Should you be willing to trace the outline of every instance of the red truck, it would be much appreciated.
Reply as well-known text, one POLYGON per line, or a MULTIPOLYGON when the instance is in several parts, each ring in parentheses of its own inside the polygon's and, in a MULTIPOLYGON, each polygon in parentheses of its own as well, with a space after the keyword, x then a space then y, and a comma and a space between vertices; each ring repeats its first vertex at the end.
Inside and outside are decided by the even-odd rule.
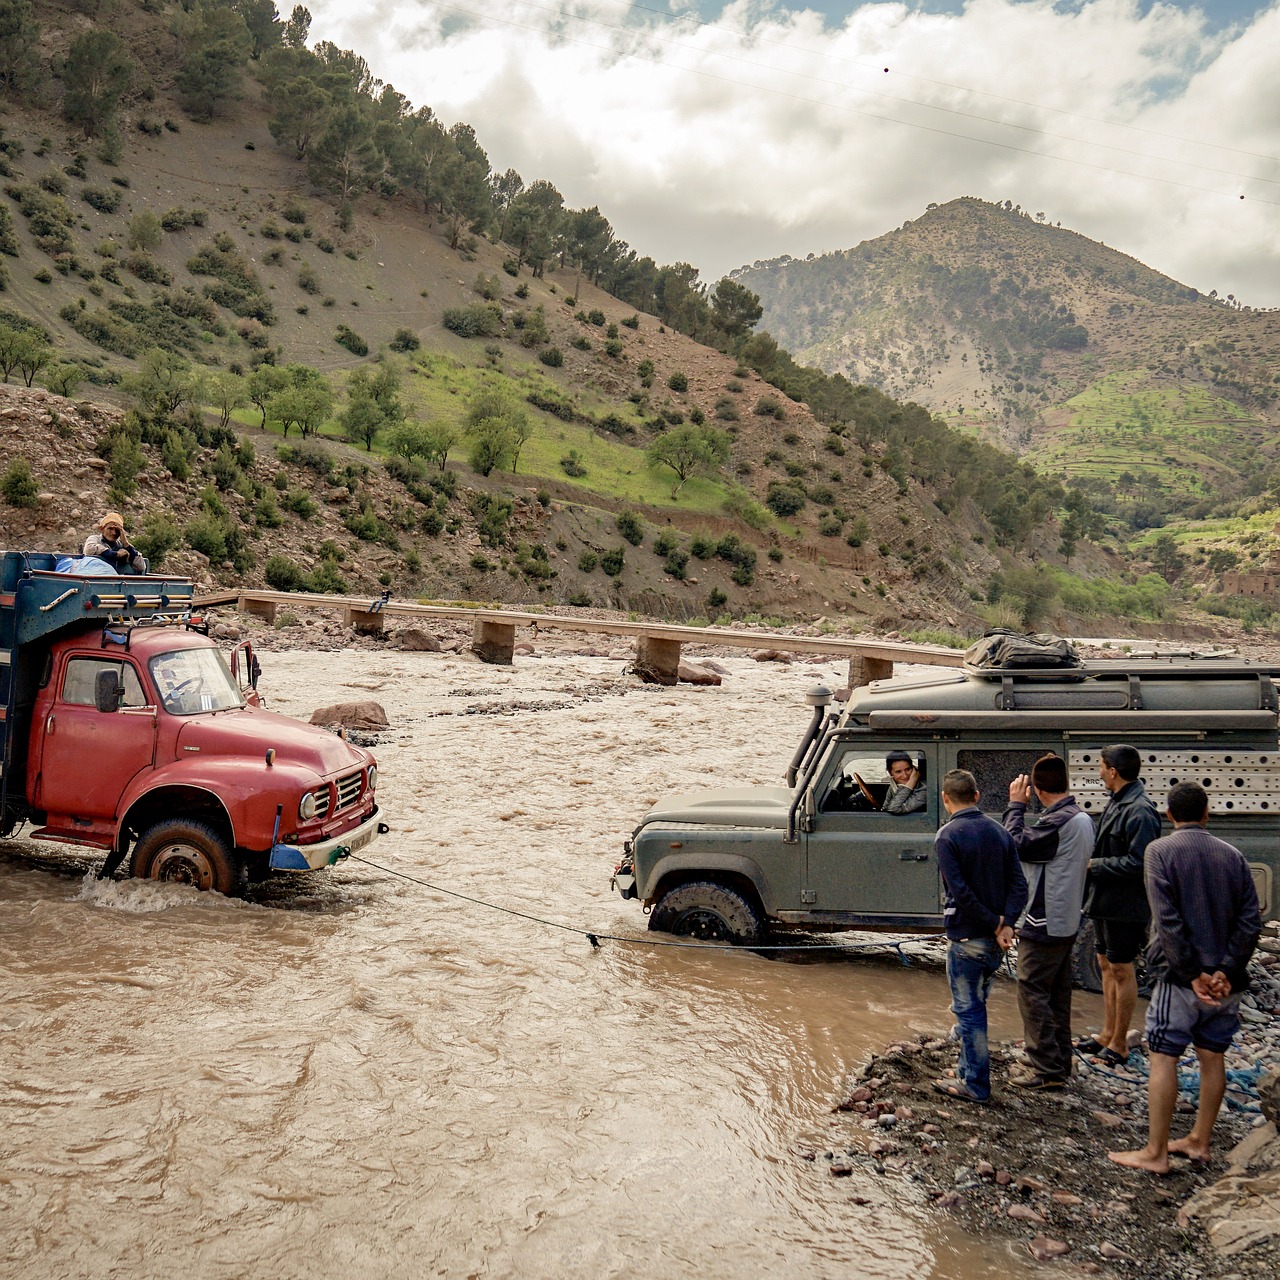
POLYGON ((4 552, 0 571, 0 838, 31 822, 30 838, 90 846, 107 854, 100 875, 112 875, 128 858, 131 875, 233 894, 271 870, 305 871, 326 868, 387 832, 376 803, 377 765, 371 754, 333 733, 263 709, 256 688, 259 666, 247 641, 226 656, 192 614, 193 584, 181 578, 96 576, 56 572, 52 554, 4 552))

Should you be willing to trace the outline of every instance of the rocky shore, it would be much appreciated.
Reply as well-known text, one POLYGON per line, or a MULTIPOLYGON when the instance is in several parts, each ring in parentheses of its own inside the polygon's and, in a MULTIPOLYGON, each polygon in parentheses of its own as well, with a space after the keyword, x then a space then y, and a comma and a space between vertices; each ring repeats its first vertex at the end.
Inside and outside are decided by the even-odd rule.
MULTIPOLYGON (((1025 1092, 1006 1083, 1020 1052, 1016 1044, 992 1045, 994 1095, 989 1105, 981 1107, 939 1097, 930 1084, 954 1067, 956 1047, 945 1035, 898 1041, 860 1067, 833 1115, 829 1149, 802 1151, 803 1158, 826 1164, 832 1176, 859 1179, 886 1177, 917 1183, 926 1199, 979 1235, 1006 1235, 1039 1262, 1056 1262, 1068 1272, 1123 1275, 1153 1280, 1248 1280, 1280 1274, 1280 1041, 1280 923, 1271 922, 1251 968, 1253 981, 1240 1034, 1228 1056, 1228 1098, 1215 1131, 1215 1159, 1202 1166, 1180 1158, 1164 1179, 1123 1169, 1106 1159, 1106 1151, 1141 1147, 1146 1141, 1146 1058, 1139 1044, 1124 1067, 1111 1070, 1078 1053, 1073 1084, 1064 1092, 1025 1092)), ((1190 1127, 1197 1084, 1194 1057, 1184 1059, 1175 1135, 1190 1127)))

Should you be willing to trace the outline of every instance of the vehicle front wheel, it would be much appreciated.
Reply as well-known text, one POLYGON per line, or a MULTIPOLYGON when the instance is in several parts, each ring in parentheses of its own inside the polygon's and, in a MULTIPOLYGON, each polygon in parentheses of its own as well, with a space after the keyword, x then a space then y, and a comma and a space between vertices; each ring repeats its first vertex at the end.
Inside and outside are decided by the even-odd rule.
POLYGON ((649 918, 649 929, 702 940, 747 945, 760 944, 766 934, 761 912, 747 897, 735 889, 713 882, 695 882, 681 885, 666 893, 653 908, 649 918))
POLYGON ((166 882, 191 885, 201 890, 214 890, 229 896, 237 894, 243 889, 244 871, 242 864, 224 840, 213 828, 200 822, 178 819, 157 823, 142 834, 133 852, 130 866, 131 876, 166 882))

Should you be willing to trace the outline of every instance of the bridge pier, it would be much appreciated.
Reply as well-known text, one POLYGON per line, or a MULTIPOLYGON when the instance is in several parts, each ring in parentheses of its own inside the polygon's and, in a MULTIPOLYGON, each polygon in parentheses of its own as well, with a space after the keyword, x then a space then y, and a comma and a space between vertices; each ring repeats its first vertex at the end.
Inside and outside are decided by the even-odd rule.
POLYGON ((681 646, 681 641, 645 635, 638 636, 634 670, 643 682, 673 687, 678 681, 681 646))
POLYGON ((344 611, 344 625, 351 627, 359 634, 368 635, 377 635, 383 633, 385 626, 385 620, 382 612, 371 612, 367 610, 349 608, 344 611))
POLYGON ((272 601, 264 601, 241 597, 238 604, 239 611, 262 619, 271 625, 275 624, 277 613, 277 604, 272 601))
POLYGON ((472 650, 483 662, 498 665, 512 665, 513 661, 516 629, 514 624, 504 623, 477 618, 474 625, 472 650))
POLYGON ((889 659, 878 658, 860 654, 852 654, 849 660, 849 690, 869 684, 873 681, 892 678, 894 671, 894 662, 889 659))

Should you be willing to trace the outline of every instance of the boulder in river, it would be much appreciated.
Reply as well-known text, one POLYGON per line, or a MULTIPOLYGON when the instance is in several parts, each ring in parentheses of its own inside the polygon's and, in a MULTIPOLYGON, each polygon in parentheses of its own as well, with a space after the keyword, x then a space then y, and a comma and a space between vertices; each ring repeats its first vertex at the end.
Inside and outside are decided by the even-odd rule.
POLYGON ((389 721, 383 708, 377 701, 365 700, 336 704, 315 710, 310 719, 312 725, 371 731, 389 728, 389 721))

